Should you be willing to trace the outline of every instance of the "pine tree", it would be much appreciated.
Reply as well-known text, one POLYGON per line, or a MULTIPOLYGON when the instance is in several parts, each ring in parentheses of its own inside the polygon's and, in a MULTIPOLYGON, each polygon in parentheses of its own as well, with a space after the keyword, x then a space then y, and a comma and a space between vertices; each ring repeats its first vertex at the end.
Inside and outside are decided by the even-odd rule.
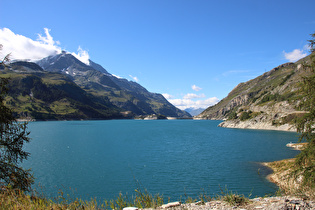
POLYGON ((315 119, 315 44, 315 33, 311 35, 313 39, 309 41, 310 50, 312 54, 310 56, 310 64, 304 66, 308 71, 309 75, 302 78, 301 88, 302 100, 300 104, 300 108, 308 112, 296 122, 297 130, 300 134, 299 141, 304 141, 308 143, 304 150, 296 157, 296 163, 295 161, 297 167, 296 174, 301 174, 303 177, 303 184, 314 189, 315 187, 315 123, 314 125, 315 119))
MULTIPOLYGON (((0 78, 0 185, 1 189, 0 190, 4 187, 10 187, 14 189, 19 189, 25 191, 30 191, 32 183, 34 182, 33 176, 31 175, 30 170, 26 170, 17 165, 24 160, 29 156, 28 152, 23 151, 23 145, 30 141, 29 134, 27 131, 27 123, 19 123, 15 118, 11 110, 5 106, 4 100, 6 95, 8 91, 7 86, 9 80, 4 78, 0 78)), ((4 66, 5 62, 8 61, 8 55, 0 62, 0 66, 4 66)), ((0 44, 0 51, 2 47, 0 44)))

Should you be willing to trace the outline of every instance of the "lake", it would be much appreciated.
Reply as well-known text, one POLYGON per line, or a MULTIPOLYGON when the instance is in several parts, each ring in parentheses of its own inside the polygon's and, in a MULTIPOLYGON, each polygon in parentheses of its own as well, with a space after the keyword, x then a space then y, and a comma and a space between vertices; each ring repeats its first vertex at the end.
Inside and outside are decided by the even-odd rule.
POLYGON ((26 168, 31 168, 36 179, 34 187, 41 185, 46 195, 52 197, 56 196, 59 189, 67 193, 74 191, 75 196, 87 199, 91 197, 99 199, 109 199, 117 197, 119 192, 132 194, 139 185, 153 195, 158 193, 177 201, 180 197, 196 197, 201 193, 205 192, 209 195, 214 195, 220 193, 220 189, 228 189, 245 195, 260 196, 275 192, 278 188, 265 177, 271 171, 258 163, 294 157, 299 152, 286 147, 286 143, 298 141, 297 133, 291 132, 221 128, 216 126, 222 121, 198 120, 110 120, 106 121, 69 121, 29 122, 28 127, 32 141, 24 147, 32 155, 22 164, 26 168))

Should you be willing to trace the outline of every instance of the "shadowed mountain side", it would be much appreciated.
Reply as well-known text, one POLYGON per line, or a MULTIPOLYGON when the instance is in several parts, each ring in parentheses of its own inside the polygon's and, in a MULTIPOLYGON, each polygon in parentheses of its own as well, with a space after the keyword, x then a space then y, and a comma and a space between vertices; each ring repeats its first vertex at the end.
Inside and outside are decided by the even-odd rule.
POLYGON ((57 73, 45 71, 35 63, 23 62, 17 62, 10 65, 4 70, 0 71, 0 76, 6 78, 10 78, 9 89, 9 93, 6 99, 6 105, 10 107, 13 110, 17 117, 22 118, 42 120, 85 119, 105 119, 122 118, 119 108, 110 103, 108 99, 104 97, 96 97, 88 93, 78 86, 67 76, 57 73))

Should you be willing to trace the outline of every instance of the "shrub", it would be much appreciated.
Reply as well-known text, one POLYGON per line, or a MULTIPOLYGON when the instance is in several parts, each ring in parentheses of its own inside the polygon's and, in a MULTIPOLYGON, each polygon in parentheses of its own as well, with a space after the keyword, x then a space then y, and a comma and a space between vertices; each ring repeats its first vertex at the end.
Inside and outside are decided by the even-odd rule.
POLYGON ((244 121, 250 118, 250 113, 245 111, 241 113, 240 118, 241 121, 244 121))
POLYGON ((236 119, 237 118, 237 114, 235 110, 233 111, 228 115, 228 119, 231 120, 236 119))

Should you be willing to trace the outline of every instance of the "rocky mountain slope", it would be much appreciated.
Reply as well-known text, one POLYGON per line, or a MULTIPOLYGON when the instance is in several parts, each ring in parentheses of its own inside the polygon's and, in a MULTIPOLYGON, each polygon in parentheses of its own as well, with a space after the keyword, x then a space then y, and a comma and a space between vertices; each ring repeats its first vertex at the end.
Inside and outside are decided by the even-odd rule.
POLYGON ((5 99, 6 105, 13 110, 16 117, 26 119, 49 120, 82 119, 103 119, 124 118, 120 113, 121 109, 111 103, 106 98, 96 97, 88 93, 78 86, 67 76, 57 73, 44 71, 41 67, 34 63, 26 62, 15 62, 0 71, 0 77, 10 78, 8 86, 9 90, 8 95, 5 99))
POLYGON ((153 115, 179 118, 192 117, 186 112, 178 109, 171 104, 160 94, 150 92, 137 83, 122 78, 118 78, 110 74, 100 65, 90 61, 90 65, 86 65, 67 52, 63 52, 54 56, 50 56, 37 62, 37 64, 30 62, 14 62, 8 65, 7 68, 0 71, 0 77, 11 77, 9 97, 7 99, 7 105, 11 107, 16 113, 18 117, 25 117, 39 119, 97 119, 130 118, 149 115, 153 115))
POLYGON ((171 117, 191 117, 187 112, 180 110, 171 104, 160 94, 150 92, 136 82, 129 81, 125 79, 117 77, 109 73, 101 66, 91 61, 89 66, 77 60, 73 55, 63 52, 61 54, 45 58, 37 62, 45 71, 57 72, 68 75, 76 84, 89 93, 93 95, 107 97, 111 103, 118 107, 135 115, 150 115, 154 114, 159 115, 163 115, 171 117))
POLYGON ((299 98, 298 85, 302 78, 304 76, 310 73, 307 66, 310 62, 310 55, 294 63, 285 63, 256 78, 244 83, 241 83, 234 88, 228 95, 217 104, 208 108, 195 118, 198 119, 215 119, 226 120, 218 126, 224 127, 243 128, 282 130, 297 131, 292 123, 296 117, 305 113, 301 110, 298 110, 297 106, 299 102, 299 98))

